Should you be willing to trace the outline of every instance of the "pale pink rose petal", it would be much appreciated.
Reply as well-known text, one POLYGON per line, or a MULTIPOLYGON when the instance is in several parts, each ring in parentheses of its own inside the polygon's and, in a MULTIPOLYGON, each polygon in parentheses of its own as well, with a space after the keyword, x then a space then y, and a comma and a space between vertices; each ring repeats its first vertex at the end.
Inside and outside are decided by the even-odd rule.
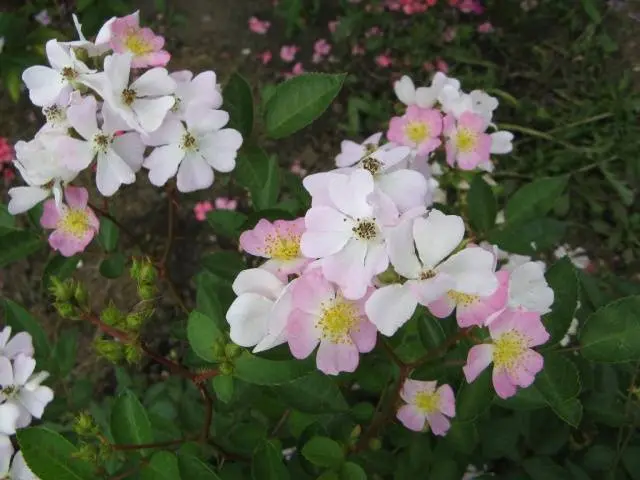
POLYGON ((356 329, 351 331, 350 336, 356 345, 359 352, 364 353, 372 351, 375 346, 377 338, 377 330, 375 326, 367 320, 363 318, 356 329))
POLYGON ((516 391, 516 386, 512 382, 507 372, 503 370, 494 369, 492 377, 494 387, 498 396, 503 399, 505 399, 515 395, 516 391))
POLYGON ((62 209, 66 209, 65 205, 57 206, 55 200, 51 199, 44 203, 43 208, 43 212, 40 221, 41 227, 48 229, 52 229, 56 228, 57 224, 60 219, 62 209))
POLYGON ((490 365, 493 360, 494 345, 488 344, 482 344, 480 345, 475 345, 469 350, 466 364, 463 368, 463 370, 466 380, 470 383, 474 381, 480 374, 484 370, 490 365))
POLYGON ((441 412, 445 415, 450 417, 454 417, 456 412, 455 405, 455 398, 454 393, 452 389, 449 385, 443 385, 438 388, 437 392, 439 393, 440 398, 440 402, 439 407, 441 412))
POLYGON ((286 328, 286 336, 292 355, 298 359, 303 359, 308 357, 313 351, 319 343, 319 334, 315 327, 315 316, 300 310, 294 310, 289 317, 286 328))
POLYGON ((426 419, 429 424, 432 431, 435 435, 440 436, 445 436, 450 427, 450 422, 446 416, 441 413, 426 414, 426 419))
POLYGON ((396 416, 405 427, 416 432, 420 432, 424 429, 426 420, 426 416, 419 410, 413 405, 408 404, 402 406, 398 411, 396 416))
POLYGON ((354 372, 358 366, 359 360, 359 353, 357 347, 352 342, 340 343, 333 343, 329 341, 321 341, 317 354, 316 360, 318 369, 327 374, 332 375, 336 375, 341 372, 354 372))

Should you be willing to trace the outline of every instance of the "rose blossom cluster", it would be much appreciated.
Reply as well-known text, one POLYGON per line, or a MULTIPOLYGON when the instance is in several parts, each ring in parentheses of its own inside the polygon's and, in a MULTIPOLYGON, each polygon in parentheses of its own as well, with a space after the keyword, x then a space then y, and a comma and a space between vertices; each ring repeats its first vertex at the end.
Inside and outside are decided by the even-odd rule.
MULTIPOLYGON (((486 133, 498 101, 481 91, 463 92, 458 81, 437 73, 430 86, 417 88, 407 76, 395 85, 396 94, 407 107, 405 115, 391 119, 386 143, 379 132, 360 144, 345 139, 336 158, 336 170, 308 175, 302 181, 313 202, 303 219, 270 222, 264 219, 240 236, 240 246, 246 253, 267 259, 260 267, 241 271, 232 285, 237 296, 227 313, 231 340, 258 353, 286 342, 294 358, 303 359, 315 353, 317 368, 328 375, 356 371, 360 355, 374 349, 378 334, 391 337, 410 319, 420 304, 439 319, 454 314, 460 328, 487 327, 490 339, 471 348, 464 370, 467 380, 472 383, 482 370, 493 364, 493 385, 502 399, 515 394, 516 388, 529 386, 542 367, 543 357, 532 349, 549 340, 540 318, 553 302, 553 294, 544 277, 544 268, 536 262, 525 262, 510 271, 500 267, 497 249, 490 245, 479 246, 466 241, 464 219, 431 208, 435 186, 430 170, 440 167, 439 156, 443 156, 449 166, 465 169, 488 167, 490 153, 510 152, 512 135, 507 132, 486 133)), ((410 429, 421 431, 428 425, 435 434, 444 435, 456 410, 452 387, 407 379, 400 396, 406 403, 398 412, 398 419, 410 429)))
POLYGON ((41 385, 48 377, 49 373, 44 371, 35 373, 36 362, 33 357, 34 351, 31 336, 25 332, 21 332, 11 337, 12 328, 7 326, 0 331, 0 478, 9 478, 17 480, 38 480, 25 463, 21 452, 14 454, 14 449, 10 436, 15 434, 17 429, 28 427, 34 418, 40 419, 47 405, 53 400, 54 392, 48 387, 41 385))
MULTIPOLYGON (((408 15, 423 13, 437 4, 437 0, 385 0, 384 6, 391 11, 401 11, 408 15)), ((484 8, 479 0, 448 0, 449 5, 458 9, 464 13, 482 14, 484 12, 484 8)))
POLYGON ((88 204, 88 192, 84 188, 70 185, 83 170, 95 171, 95 186, 102 196, 111 197, 124 185, 133 184, 141 168, 148 170, 149 181, 156 186, 163 186, 174 176, 179 192, 189 192, 209 188, 214 180, 214 171, 229 172, 235 167, 236 154, 243 141, 240 132, 226 127, 230 115, 221 108, 223 101, 215 73, 209 70, 196 75, 189 71, 169 72, 164 68, 171 56, 164 48, 164 38, 139 25, 139 16, 136 12, 125 17, 109 19, 101 29, 93 42, 86 39, 75 15, 74 20, 80 39, 69 42, 48 41, 45 46, 49 65, 26 68, 22 77, 33 103, 41 107, 46 123, 30 142, 19 141, 15 146, 15 165, 26 185, 10 189, 9 213, 16 214, 24 212, 47 199, 41 221, 42 227, 55 230, 49 238, 51 247, 68 257, 85 249, 99 229, 98 221, 88 204))

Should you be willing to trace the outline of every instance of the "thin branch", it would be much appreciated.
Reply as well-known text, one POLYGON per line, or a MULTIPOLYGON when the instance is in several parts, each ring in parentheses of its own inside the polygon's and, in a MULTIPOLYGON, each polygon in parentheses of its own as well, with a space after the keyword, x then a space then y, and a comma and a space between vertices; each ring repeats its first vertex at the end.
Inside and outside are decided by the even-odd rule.
POLYGON ((291 413, 291 409, 286 409, 283 414, 274 427, 271 433, 271 437, 275 437, 278 432, 286 422, 289 417, 291 413))
POLYGON ((127 451, 160 448, 170 447, 180 445, 188 441, 188 438, 182 438, 168 441, 143 444, 110 444, 110 446, 113 450, 120 451, 127 451))
POLYGON ((380 344, 387 355, 391 360, 394 363, 401 368, 405 366, 405 364, 397 355, 389 344, 387 340, 379 336, 380 344))

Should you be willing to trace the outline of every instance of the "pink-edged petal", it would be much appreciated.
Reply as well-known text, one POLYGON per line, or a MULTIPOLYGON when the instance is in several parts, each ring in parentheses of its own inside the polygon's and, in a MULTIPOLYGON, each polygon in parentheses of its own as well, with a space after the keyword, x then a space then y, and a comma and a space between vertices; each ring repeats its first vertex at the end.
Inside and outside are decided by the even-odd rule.
POLYGON ((456 307, 455 302, 446 294, 427 305, 429 310, 434 316, 440 318, 445 318, 449 316, 453 311, 456 307))
POLYGON ((474 381, 479 375, 483 371, 492 363, 493 359, 494 346, 490 344, 482 344, 480 345, 476 345, 471 348, 468 353, 467 361, 463 369, 466 380, 470 383, 474 381))
POLYGON ((370 352, 375 346, 377 338, 377 330, 375 326, 366 319, 362 319, 357 327, 350 332, 350 336, 357 348, 359 352, 364 353, 370 352))
POLYGON ((454 417, 456 412, 455 405, 455 398, 453 390, 449 385, 443 385, 438 388, 439 397, 440 399, 439 405, 440 411, 445 415, 449 417, 454 417))
POLYGON ((315 326, 317 316, 298 310, 293 310, 289 317, 286 328, 286 336, 292 355, 298 359, 303 359, 308 357, 318 345, 320 336, 315 326))
POLYGON ((64 194, 67 205, 73 209, 83 209, 87 206, 89 195, 87 189, 80 187, 69 186, 65 188, 64 194))
POLYGON ((82 252, 91 241, 95 233, 93 230, 89 230, 81 237, 76 236, 56 229, 49 237, 49 243, 52 248, 59 251, 62 256, 70 257, 78 253, 82 252))
POLYGON ((396 416, 399 421, 408 429, 413 431, 420 432, 424 429, 426 421, 426 416, 418 408, 413 405, 403 405, 397 412, 396 416))
POLYGON ((404 285, 392 284, 381 288, 373 292, 365 304, 365 309, 367 316, 382 334, 387 336, 391 336, 403 325, 408 321, 413 314, 417 306, 417 301, 412 291, 404 285))
POLYGON ((322 304, 329 302, 334 299, 336 293, 334 288, 323 276, 319 268, 306 273, 298 279, 292 291, 294 308, 318 317, 322 310, 322 304))
POLYGON ((354 372, 358 366, 359 360, 359 353, 357 347, 352 342, 342 343, 334 343, 327 341, 321 341, 316 358, 317 368, 324 373, 330 375, 336 375, 342 372, 354 372))
POLYGON ((426 218, 418 218, 414 220, 413 227, 413 233, 419 257, 425 267, 432 268, 436 266, 458 246, 464 237, 464 223, 461 217, 454 215, 446 215, 439 211, 435 210, 431 210, 426 218))
POLYGON ((441 413, 426 414, 426 419, 434 435, 441 436, 445 436, 450 427, 450 421, 446 416, 441 413))
POLYGON ((515 395, 516 391, 516 386, 512 382, 507 371, 503 369, 499 370, 494 368, 492 378, 494 387, 497 394, 500 398, 505 399, 515 395))
POLYGON ((40 223, 43 228, 50 229, 54 229, 57 225, 63 212, 61 209, 66 209, 66 206, 60 206, 59 208, 54 200, 49 200, 44 203, 42 215, 40 219, 40 223))

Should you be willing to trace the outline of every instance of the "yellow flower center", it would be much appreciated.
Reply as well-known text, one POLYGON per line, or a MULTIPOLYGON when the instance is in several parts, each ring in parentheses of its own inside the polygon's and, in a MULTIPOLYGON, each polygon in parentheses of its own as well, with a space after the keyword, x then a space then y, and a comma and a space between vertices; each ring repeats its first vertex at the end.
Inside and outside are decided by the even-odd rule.
POLYGON ((124 43, 127 49, 137 56, 145 54, 150 52, 153 50, 152 46, 137 34, 133 33, 128 35, 124 43))
POLYGON ((456 137, 456 144, 458 151, 464 153, 468 153, 472 151, 476 148, 478 137, 476 133, 466 128, 462 128, 457 131, 456 137))
POLYGON ((280 260, 292 260, 301 256, 300 247, 300 236, 292 234, 287 236, 272 236, 270 235, 265 238, 266 244, 265 252, 268 257, 280 260))
POLYGON ((435 391, 431 392, 423 391, 417 393, 415 397, 415 404, 417 408, 421 410, 425 414, 430 414, 436 412, 440 410, 439 406, 440 402, 439 394, 435 391))
POLYGON ((87 214, 84 210, 76 209, 69 209, 60 219, 58 223, 58 228, 62 230, 66 233, 70 234, 79 238, 83 237, 89 228, 89 218, 87 214))
POLYGON ((476 295, 471 295, 451 290, 447 292, 447 296, 457 305, 467 307, 471 305, 476 302, 480 297, 476 295))
POLYGON ((351 343, 350 332, 357 326, 359 322, 358 312, 356 307, 353 303, 345 301, 344 299, 339 297, 334 300, 330 305, 324 307, 322 313, 318 326, 321 331, 322 338, 334 343, 351 343))
POLYGON ((183 135, 181 141, 181 145, 180 145, 183 150, 193 152, 198 150, 198 143, 195 137, 191 133, 187 132, 183 135))
POLYGON ((359 220, 357 225, 351 228, 356 237, 362 240, 372 240, 376 238, 378 234, 378 229, 375 222, 372 220, 359 220))
POLYGON ((366 157, 362 162, 362 168, 363 168, 369 171, 372 175, 376 175, 380 170, 382 165, 381 162, 374 158, 370 157, 366 157))
POLYGON ((517 332, 511 331, 505 333, 494 341, 494 348, 493 359, 495 367, 499 369, 505 369, 509 370, 515 367, 521 357, 527 349, 527 345, 525 337, 517 332))
POLYGON ((430 136, 430 129, 426 123, 417 121, 413 121, 408 123, 405 127, 405 133, 408 138, 414 143, 418 144, 425 140, 426 138, 430 136))
POLYGON ((70 81, 74 80, 78 77, 78 73, 71 67, 64 67, 61 71, 61 75, 65 80, 70 81))

